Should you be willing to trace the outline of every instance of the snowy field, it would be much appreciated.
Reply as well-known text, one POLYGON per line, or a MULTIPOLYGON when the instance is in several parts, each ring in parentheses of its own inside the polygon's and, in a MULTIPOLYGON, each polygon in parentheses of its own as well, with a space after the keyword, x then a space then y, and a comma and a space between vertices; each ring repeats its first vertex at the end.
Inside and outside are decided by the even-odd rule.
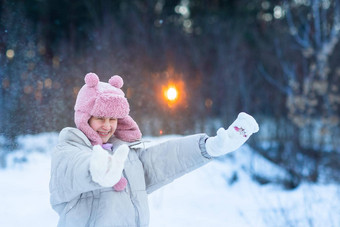
MULTIPOLYGON (((150 220, 150 227, 208 227, 246 227, 250 226, 259 227, 267 226, 272 227, 301 227, 309 226, 318 227, 340 227, 340 185, 317 185, 303 184, 293 190, 284 190, 280 186, 271 184, 262 186, 252 180, 249 174, 250 169, 269 174, 281 175, 280 170, 252 152, 250 148, 245 145, 222 161, 217 160, 175 181, 150 195, 149 202, 151 215, 150 220)), ((9 167, 5 170, 0 170, 0 227, 55 227, 59 216, 50 208, 48 187, 50 170, 50 153, 57 139, 57 133, 45 133, 35 136, 28 135, 20 138, 21 148, 9 157, 9 167)), ((172 137, 162 137, 160 138, 147 138, 155 143, 172 137)))

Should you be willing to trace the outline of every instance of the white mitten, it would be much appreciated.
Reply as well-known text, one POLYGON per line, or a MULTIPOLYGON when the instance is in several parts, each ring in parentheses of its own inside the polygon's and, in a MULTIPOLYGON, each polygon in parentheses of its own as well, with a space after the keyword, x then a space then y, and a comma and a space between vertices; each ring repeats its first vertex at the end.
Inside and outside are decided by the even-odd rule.
POLYGON ((129 148, 127 145, 122 145, 118 147, 113 155, 111 155, 104 149, 100 145, 96 145, 93 147, 93 151, 90 162, 90 171, 93 181, 99 184, 104 187, 111 187, 117 183, 121 178, 124 167, 124 163, 128 156, 129 148))
POLYGON ((218 156, 223 155, 236 150, 244 144, 249 138, 253 133, 259 132, 259 127, 256 121, 253 117, 248 114, 241 112, 238 116, 236 120, 229 126, 227 130, 220 128, 217 132, 217 136, 208 138, 206 142, 206 149, 208 154, 215 157, 218 156))

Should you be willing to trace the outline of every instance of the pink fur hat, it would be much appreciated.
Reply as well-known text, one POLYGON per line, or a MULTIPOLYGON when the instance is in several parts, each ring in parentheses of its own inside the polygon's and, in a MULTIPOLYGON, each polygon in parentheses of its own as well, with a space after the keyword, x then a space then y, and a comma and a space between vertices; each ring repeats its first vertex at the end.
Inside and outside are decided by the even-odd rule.
POLYGON ((74 109, 75 111, 75 123, 78 129, 80 129, 89 139, 93 145, 102 144, 102 141, 100 137, 90 126, 88 122, 91 116, 102 117, 110 117, 118 119, 118 123, 117 128, 114 134, 118 139, 129 142, 135 141, 141 139, 141 133, 137 124, 129 115, 129 105, 123 91, 120 89, 123 85, 123 79, 119 76, 113 76, 109 79, 109 83, 100 82, 98 76, 94 73, 88 73, 85 77, 85 85, 80 90, 77 97, 74 109))

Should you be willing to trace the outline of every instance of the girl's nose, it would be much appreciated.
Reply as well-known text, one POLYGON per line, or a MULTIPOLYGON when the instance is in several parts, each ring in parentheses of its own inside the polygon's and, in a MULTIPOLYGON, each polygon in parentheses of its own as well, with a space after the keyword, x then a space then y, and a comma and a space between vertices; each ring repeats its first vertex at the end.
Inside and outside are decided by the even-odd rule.
POLYGON ((109 130, 110 128, 110 120, 109 119, 105 119, 103 126, 103 128, 109 130))

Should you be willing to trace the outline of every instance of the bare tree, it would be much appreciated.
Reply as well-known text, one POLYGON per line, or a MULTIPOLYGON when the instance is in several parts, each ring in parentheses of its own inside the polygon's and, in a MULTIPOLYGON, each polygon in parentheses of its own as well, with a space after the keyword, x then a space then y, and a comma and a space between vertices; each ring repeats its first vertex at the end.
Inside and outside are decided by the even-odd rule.
POLYGON ((324 145, 328 142, 326 137, 333 134, 340 121, 338 114, 340 95, 338 91, 338 85, 334 83, 336 76, 330 74, 333 72, 330 64, 330 59, 334 53, 336 45, 338 44, 340 36, 340 2, 336 0, 335 1, 314 0, 307 1, 303 4, 299 4, 294 1, 290 2, 286 1, 283 6, 285 11, 290 33, 298 45, 298 50, 304 58, 299 71, 290 64, 282 64, 283 69, 289 80, 288 85, 289 89, 287 93, 287 105, 292 121, 302 128, 311 128, 310 132, 315 132, 313 128, 318 127, 319 133, 318 137, 320 146, 324 145), (320 126, 316 126, 315 119, 320 126))
POLYGON ((278 82, 277 78, 272 77, 260 68, 263 73, 269 82, 277 86, 281 92, 285 93, 287 97, 286 106, 289 112, 289 117, 301 130, 301 136, 300 141, 303 145, 319 149, 323 149, 327 145, 332 145, 333 151, 339 146, 334 137, 338 132, 337 127, 340 123, 339 112, 340 106, 339 77, 339 73, 335 66, 331 64, 331 59, 334 55, 340 36, 340 2, 337 0, 330 1, 320 0, 312 0, 310 1, 285 1, 281 8, 285 16, 288 27, 289 36, 292 38, 293 43, 285 36, 286 41, 281 38, 277 39, 276 45, 275 49, 283 72, 283 83, 278 82))
POLYGON ((340 2, 336 0, 327 1, 323 0, 291 1, 286 0, 282 5, 273 6, 273 16, 278 19, 272 22, 275 30, 273 50, 277 57, 274 62, 266 63, 266 69, 260 65, 259 69, 268 82, 276 86, 277 90, 286 95, 286 105, 288 118, 293 125, 285 123, 288 139, 282 146, 279 157, 283 157, 284 166, 294 175, 314 181, 318 180, 321 172, 328 167, 332 168, 331 172, 338 171, 334 160, 338 160, 339 152, 339 141, 335 138, 339 138, 339 113, 340 101, 339 82, 340 76, 336 63, 337 51, 340 35, 340 2))

